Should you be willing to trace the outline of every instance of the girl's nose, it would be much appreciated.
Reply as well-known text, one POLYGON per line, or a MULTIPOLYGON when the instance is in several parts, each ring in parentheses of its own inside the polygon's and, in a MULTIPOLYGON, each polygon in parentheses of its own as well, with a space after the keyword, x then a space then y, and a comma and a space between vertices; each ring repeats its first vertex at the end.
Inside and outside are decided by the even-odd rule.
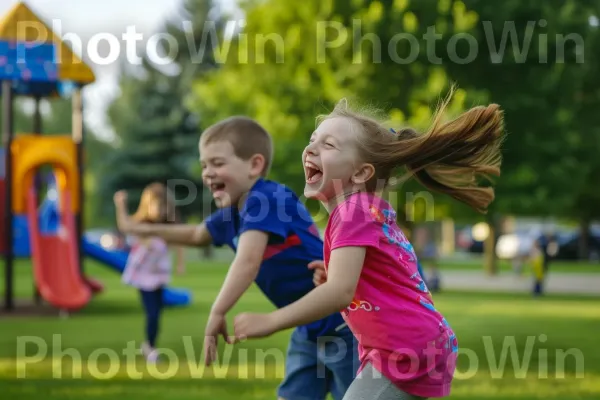
POLYGON ((305 149, 306 153, 312 155, 316 155, 317 153, 317 147, 315 142, 310 142, 305 149))

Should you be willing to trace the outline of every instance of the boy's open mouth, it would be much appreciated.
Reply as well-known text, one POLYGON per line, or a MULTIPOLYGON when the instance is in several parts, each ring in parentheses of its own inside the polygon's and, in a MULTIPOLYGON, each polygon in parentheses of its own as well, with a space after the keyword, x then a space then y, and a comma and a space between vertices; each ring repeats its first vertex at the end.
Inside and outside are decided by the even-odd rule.
POLYGON ((210 188, 211 192, 215 193, 216 192, 220 192, 224 190, 225 188, 225 184, 220 182, 216 183, 212 183, 210 184, 210 188))
POLYGON ((315 164, 309 161, 306 161, 304 165, 305 167, 306 182, 310 184, 318 182, 321 178, 322 178, 323 174, 320 168, 315 164))

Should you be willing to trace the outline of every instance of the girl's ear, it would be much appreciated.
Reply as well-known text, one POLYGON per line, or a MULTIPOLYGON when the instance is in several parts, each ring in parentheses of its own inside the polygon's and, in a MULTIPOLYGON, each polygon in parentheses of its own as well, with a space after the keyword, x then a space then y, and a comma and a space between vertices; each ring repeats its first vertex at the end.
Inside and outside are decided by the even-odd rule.
POLYGON ((372 164, 366 163, 360 166, 354 173, 351 179, 354 184, 359 185, 363 185, 367 183, 375 174, 375 170, 372 164))
POLYGON ((266 161, 263 155, 260 154, 256 154, 251 157, 250 162, 250 177, 253 178, 260 176, 262 173, 266 164, 266 161))

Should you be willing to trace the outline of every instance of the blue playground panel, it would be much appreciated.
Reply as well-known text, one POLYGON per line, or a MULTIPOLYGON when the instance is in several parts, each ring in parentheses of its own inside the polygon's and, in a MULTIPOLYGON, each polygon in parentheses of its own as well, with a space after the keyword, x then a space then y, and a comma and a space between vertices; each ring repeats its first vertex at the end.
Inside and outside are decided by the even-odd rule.
POLYGON ((11 80, 14 92, 19 95, 30 95, 49 96, 58 91, 59 94, 68 93, 63 90, 61 82, 58 81, 58 67, 54 60, 56 59, 56 49, 54 44, 21 43, 13 41, 0 41, 0 80, 11 80))
POLYGON ((29 229, 26 215, 14 215, 13 220, 13 255, 16 257, 31 257, 31 250, 29 236, 29 229))
POLYGON ((0 41, 0 80, 21 80, 26 82, 30 81, 53 82, 58 80, 58 68, 55 62, 55 48, 54 44, 46 44, 26 43, 11 41, 0 41))

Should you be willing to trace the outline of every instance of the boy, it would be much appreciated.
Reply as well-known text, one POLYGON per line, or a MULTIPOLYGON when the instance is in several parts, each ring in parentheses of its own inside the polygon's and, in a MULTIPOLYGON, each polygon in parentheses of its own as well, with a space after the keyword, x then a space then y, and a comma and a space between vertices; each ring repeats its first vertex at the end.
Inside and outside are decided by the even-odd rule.
MULTIPOLYGON (((220 291, 212 307, 205 331, 205 361, 208 366, 216 359, 217 336, 222 335, 229 342, 226 325, 226 314, 254 281, 272 303, 280 308, 296 301, 314 288, 313 273, 307 264, 322 259, 323 243, 308 211, 293 192, 282 185, 265 179, 272 160, 272 143, 270 135, 254 120, 243 117, 232 117, 208 128, 202 135, 199 143, 203 183, 210 190, 219 209, 199 226, 168 224, 134 224, 128 219, 124 202, 117 207, 118 223, 121 230, 130 234, 159 236, 171 243, 196 246, 213 244, 217 246, 229 245, 236 253, 220 291)), ((341 399, 354 377, 357 369, 356 341, 340 315, 336 313, 316 322, 295 329, 291 337, 286 360, 286 375, 278 390, 278 398, 287 400, 304 399, 325 399, 329 392, 337 399, 341 399), (317 339, 324 336, 336 338, 323 342, 317 339)))

